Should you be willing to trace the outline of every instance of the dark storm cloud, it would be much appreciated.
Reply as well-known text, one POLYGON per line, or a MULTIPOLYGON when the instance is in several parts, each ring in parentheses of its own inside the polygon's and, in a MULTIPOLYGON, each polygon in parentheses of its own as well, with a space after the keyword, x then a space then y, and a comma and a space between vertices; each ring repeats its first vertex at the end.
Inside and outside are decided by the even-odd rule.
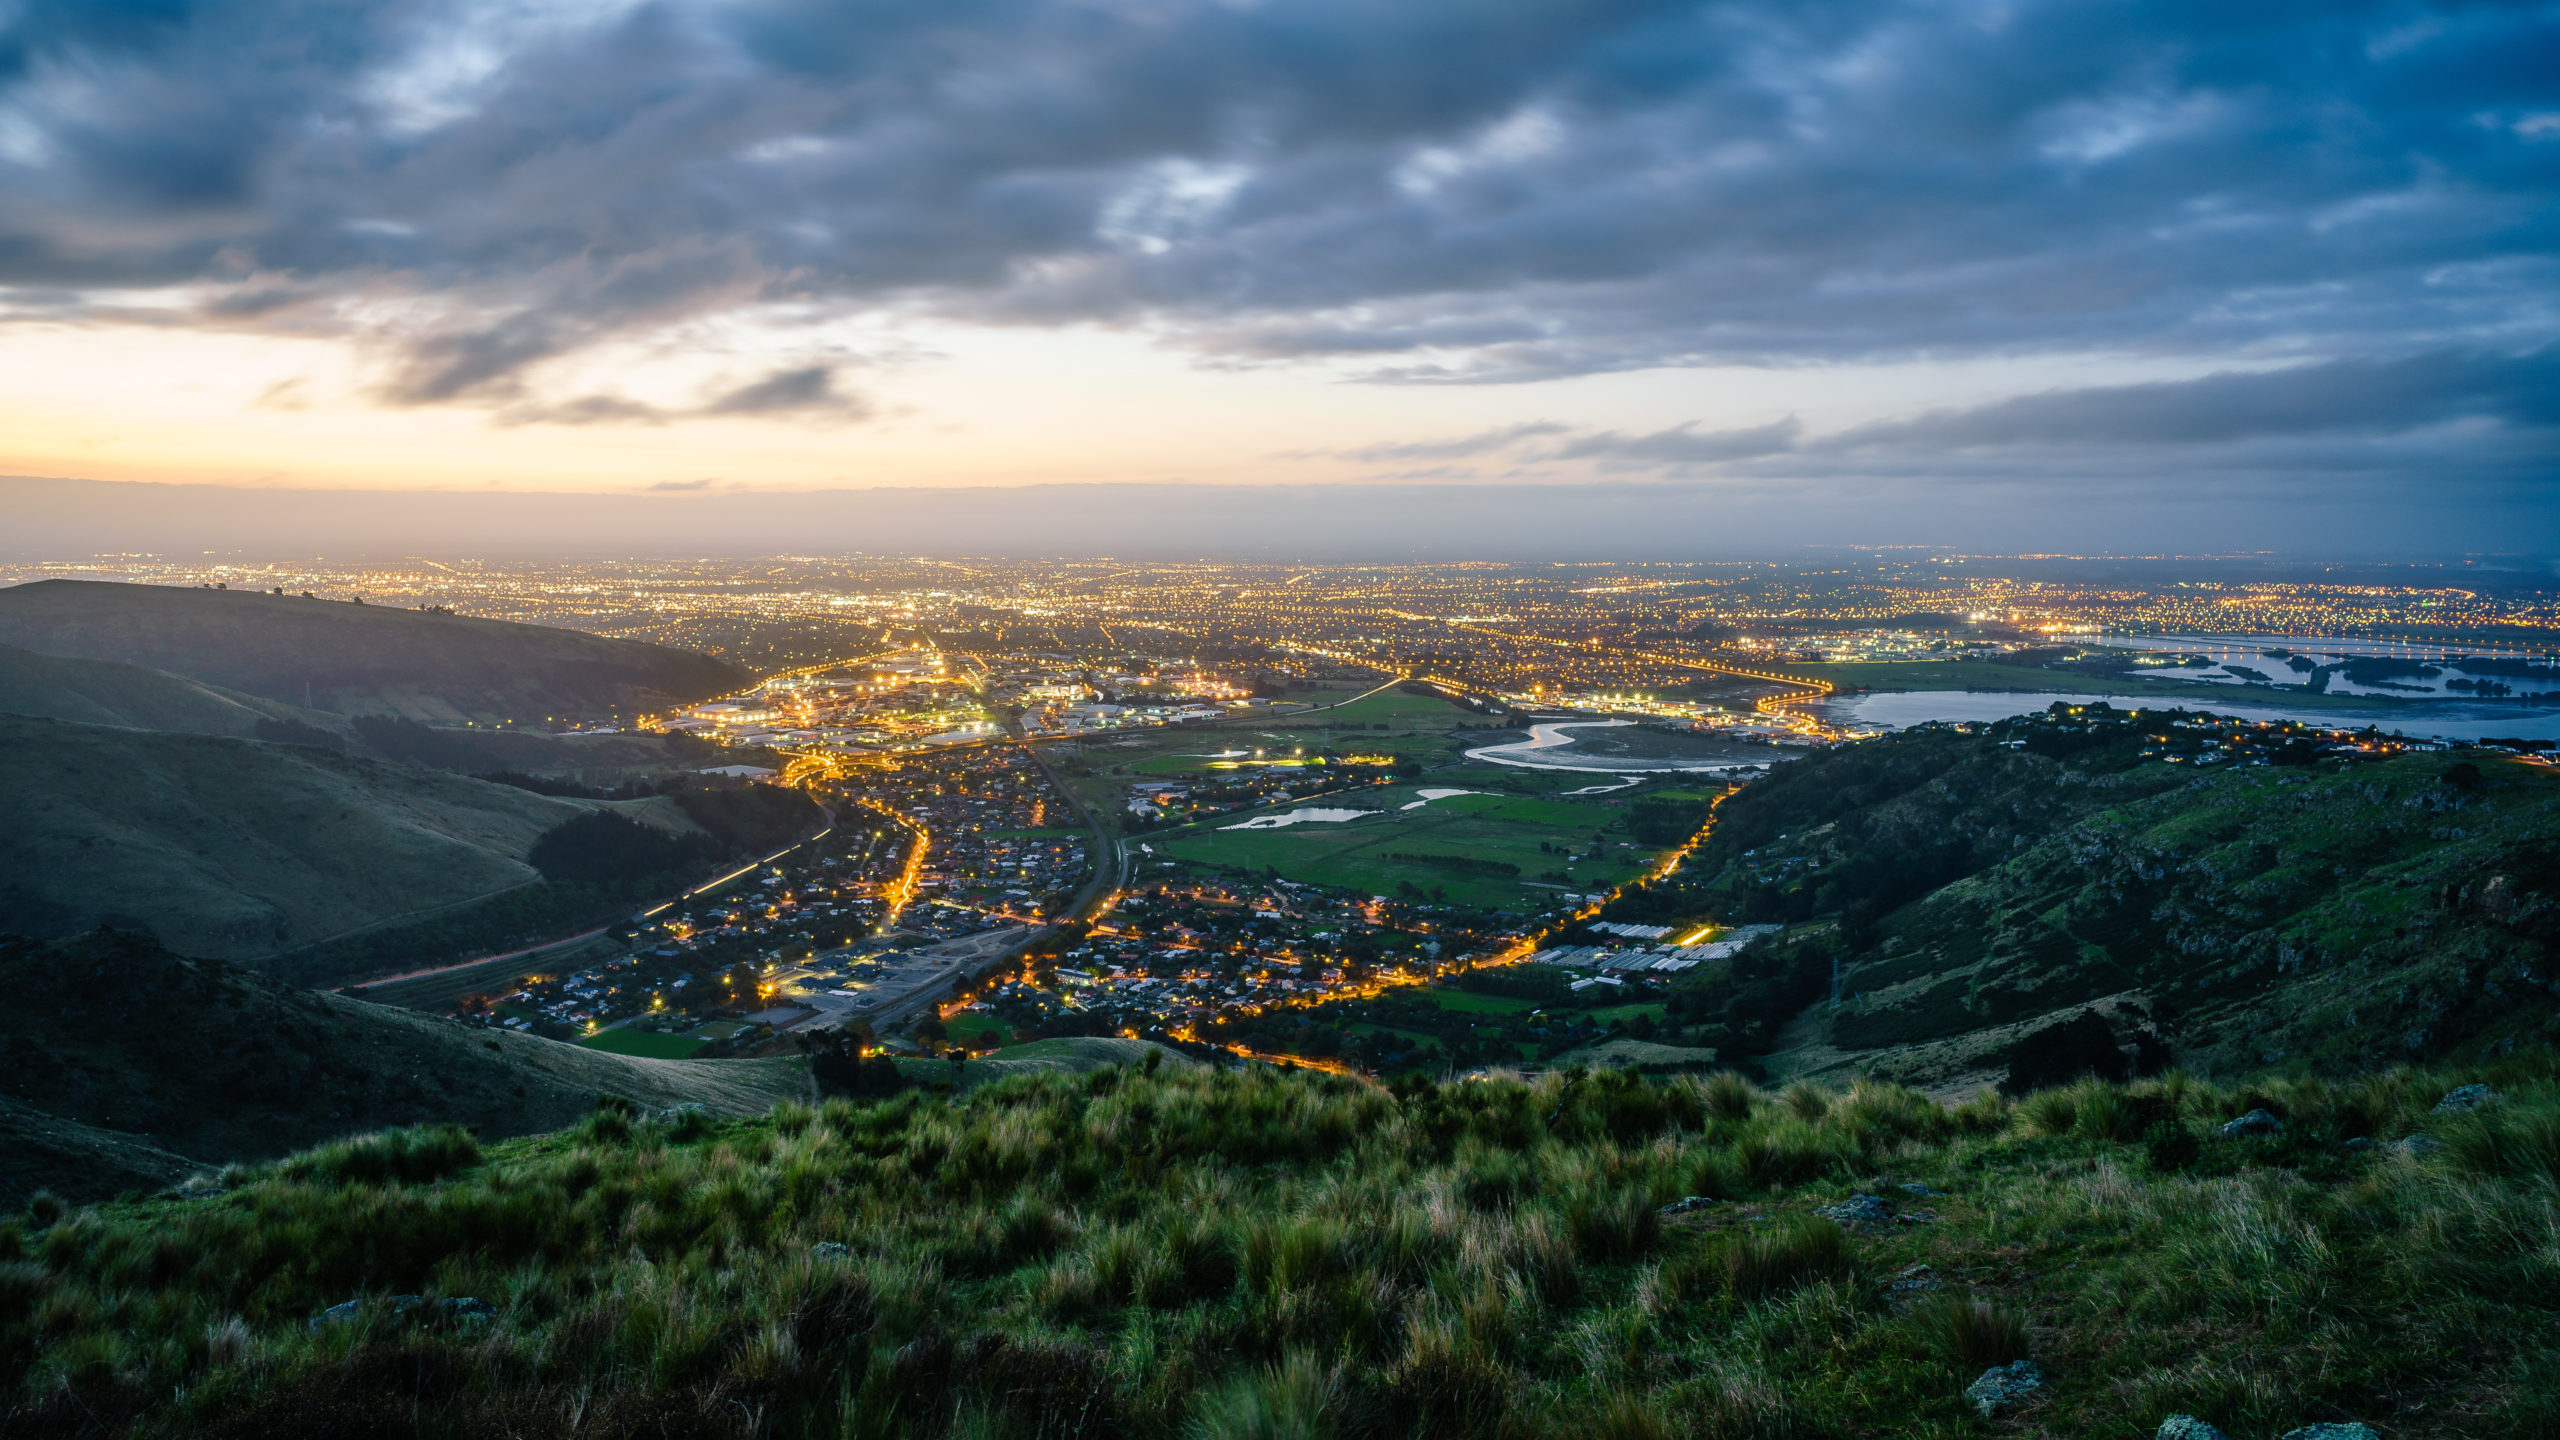
POLYGON ((2183 473, 2423 471, 2446 456, 2440 432, 2458 426, 2461 454, 2481 479, 2547 470, 2560 431, 2560 350, 2517 355, 2445 350, 2386 361, 2341 360, 2251 372, 2223 372, 2183 381, 2054 390, 1808 437, 1794 417, 1758 427, 1702 431, 1694 422, 1647 434, 1586 432, 1540 421, 1441 440, 1385 444, 1333 453, 1348 459, 1381 460, 1507 455, 1520 464, 1589 460, 1605 471, 1674 475, 1859 474, 1875 477, 2127 475, 2158 467, 2161 450, 2175 446, 2183 473))
MULTIPOLYGON (((231 288, 205 323, 319 328, 314 296, 398 294, 424 303, 374 336, 398 348, 385 399, 540 411, 526 376, 587 347, 758 304, 1149 326, 1227 365, 1339 356, 1409 383, 1529 379, 1640 367, 2058 351, 2226 354, 2334 362, 2330 395, 2419 382, 2426 355, 2543 348, 2560 330, 2560 11, 2550 5, 2336 0, 2155 4, 1482 0, 648 0, 23 0, 0 25, 0 288, 31 294, 202 281, 231 288)), ((2282 430, 2301 378, 2169 393, 2145 387, 1868 428, 1864 446, 2059 443, 2077 422, 2129 443, 2282 430)), ((1579 441, 1596 462, 1715 463, 1714 437, 1683 432, 1579 441)), ((723 413, 812 413, 751 385, 723 413)))
POLYGON ((2187 381, 2043 392, 1970 409, 1934 413, 1916 419, 1858 427, 1832 441, 1835 448, 2210 444, 2307 435, 2388 434, 2469 418, 2529 429, 2560 425, 2560 350, 2518 356, 2436 353, 2385 362, 2345 360, 2258 373, 2219 373, 2187 381))

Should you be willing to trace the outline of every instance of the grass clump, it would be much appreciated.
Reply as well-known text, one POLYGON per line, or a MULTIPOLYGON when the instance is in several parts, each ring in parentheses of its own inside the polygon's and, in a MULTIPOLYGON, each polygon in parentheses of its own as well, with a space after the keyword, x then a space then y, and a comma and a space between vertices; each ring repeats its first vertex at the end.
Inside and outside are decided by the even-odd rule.
POLYGON ((2027 1323, 2019 1314, 1996 1301, 1941 1293, 1916 1307, 1913 1319, 1929 1345, 1963 1375, 1972 1376, 1986 1369, 2029 1358, 2031 1346, 2027 1323))
POLYGON ((1837 1223, 1818 1218, 1792 1217, 1775 1232, 1749 1236, 1725 1251, 1725 1269, 1729 1289, 1737 1297, 1757 1300, 1781 1294, 1816 1281, 1848 1276, 1853 1264, 1849 1238, 1837 1223))

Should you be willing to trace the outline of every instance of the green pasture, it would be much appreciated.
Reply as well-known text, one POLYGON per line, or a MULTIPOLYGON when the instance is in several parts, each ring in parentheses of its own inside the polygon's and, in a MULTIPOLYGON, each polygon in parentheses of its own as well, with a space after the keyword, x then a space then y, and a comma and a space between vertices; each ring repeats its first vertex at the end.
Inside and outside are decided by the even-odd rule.
MULTIPOLYGON (((1338 808, 1377 809, 1376 818, 1262 830, 1226 830, 1252 815, 1287 812, 1287 806, 1206 822, 1150 840, 1160 854, 1194 863, 1259 873, 1273 870, 1290 879, 1390 896, 1403 881, 1427 891, 1444 890, 1452 902, 1488 908, 1518 908, 1556 893, 1529 887, 1551 870, 1566 869, 1575 888, 1598 889, 1632 878, 1651 860, 1653 851, 1616 848, 1617 831, 1604 859, 1572 861, 1539 850, 1540 841, 1586 848, 1591 836, 1624 814, 1615 807, 1512 795, 1452 796, 1411 812, 1397 808, 1416 798, 1416 787, 1399 786, 1342 797, 1338 808), (1517 864, 1519 880, 1389 857, 1393 853, 1444 855, 1517 864)), ((1454 788, 1466 785, 1478 772, 1463 772, 1432 783, 1454 788)))
POLYGON ((1507 1016, 1525 1013, 1538 1008, 1535 1002, 1519 998, 1489 995, 1435 987, 1422 992, 1443 1010, 1460 1013, 1507 1016))
POLYGON ((601 1031, 576 1041, 582 1047, 606 1053, 655 1059, 685 1059, 704 1047, 707 1041, 692 1037, 626 1027, 601 1031))

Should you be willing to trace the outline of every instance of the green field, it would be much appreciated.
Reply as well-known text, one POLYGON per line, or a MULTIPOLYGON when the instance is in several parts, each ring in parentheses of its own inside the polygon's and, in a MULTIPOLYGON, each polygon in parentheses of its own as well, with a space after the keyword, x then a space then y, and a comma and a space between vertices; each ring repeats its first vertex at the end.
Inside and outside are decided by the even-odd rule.
MULTIPOLYGON (((1313 805, 1378 810, 1378 818, 1250 831, 1229 829, 1258 813, 1286 813, 1296 806, 1229 816, 1149 839, 1159 853, 1193 863, 1256 872, 1274 870, 1291 879, 1388 896, 1408 882, 1425 892, 1444 891, 1453 903, 1514 910, 1541 902, 1559 892, 1536 887, 1550 871, 1564 871, 1573 890, 1599 890, 1634 877, 1653 859, 1652 850, 1620 847, 1623 831, 1608 830, 1625 812, 1610 805, 1496 794, 1449 797, 1412 812, 1398 808, 1418 798, 1414 786, 1396 786, 1341 798, 1319 797, 1313 805), (1415 860, 1389 858, 1395 854, 1445 856, 1518 865, 1519 880, 1415 860), (1538 848, 1542 841, 1586 850, 1595 831, 1610 837, 1603 860, 1572 860, 1538 848)), ((1485 766, 1432 777, 1432 788, 1460 788, 1503 779, 1485 766)))
POLYGON ((576 1043, 585 1048, 606 1053, 654 1059, 685 1059, 709 1043, 703 1039, 626 1027, 607 1030, 580 1039, 576 1043))
POLYGON ((1473 1014, 1514 1015, 1537 1009, 1536 1002, 1517 998, 1479 994, 1435 987, 1420 992, 1443 1010, 1473 1014))
POLYGON ((944 1021, 946 1032, 954 1038, 964 1038, 993 1034, 1002 1043, 1006 1030, 1005 1025, 991 1016, 965 1012, 944 1021))

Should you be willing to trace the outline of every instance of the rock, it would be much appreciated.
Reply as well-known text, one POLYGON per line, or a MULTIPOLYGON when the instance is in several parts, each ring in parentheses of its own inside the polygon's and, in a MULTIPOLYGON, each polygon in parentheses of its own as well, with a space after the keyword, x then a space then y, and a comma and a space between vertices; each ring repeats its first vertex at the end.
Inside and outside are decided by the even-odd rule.
POLYGON ((2459 1087, 2446 1094, 2434 1108, 2436 1114, 2460 1114, 2479 1107, 2499 1102, 2504 1096, 2485 1084, 2473 1084, 2459 1087))
POLYGON ((1888 1294, 1896 1296, 1911 1296, 1943 1290, 1945 1284, 1934 1275, 1933 1267, 1924 1263, 1913 1265, 1900 1272, 1887 1286, 1888 1294))
POLYGON ((2216 1427, 2193 1416, 2178 1414, 2165 1418, 2156 1433, 2155 1440, 2230 1440, 2227 1436, 2216 1427))
POLYGON ((2376 1431, 2361 1422, 2319 1423, 2298 1428, 2287 1433, 2280 1440, 2381 1440, 2376 1431))
POLYGON ((1901 1184, 1898 1188, 1918 1198, 1945 1198, 1948 1192, 1940 1192, 1932 1189, 1923 1182, 1914 1181, 1901 1184))
POLYGON ((1815 1213, 1842 1225, 1853 1228, 1868 1225, 1885 1223, 1892 1218, 1892 1205, 1878 1196, 1856 1194, 1846 1201, 1833 1205, 1817 1207, 1815 1213))
POLYGON ((2381 1148, 2377 1142, 2368 1137, 2356 1137, 2346 1141, 2342 1148, 2351 1152, 2360 1152, 2381 1148))
POLYGON ((2415 1134, 2394 1142, 2387 1148, 2414 1158, 2422 1158, 2444 1148, 2444 1142, 2426 1134, 2415 1134))
POLYGON ((2042 1372, 2034 1362, 2022 1360, 2004 1367, 1992 1367, 1965 1389, 1965 1395, 1983 1418, 1994 1418, 2014 1408, 2042 1385, 2042 1372))
POLYGON ((1710 1207, 1717 1203, 1704 1197, 1692 1195, 1660 1207, 1658 1213, 1664 1216, 1672 1216, 1710 1207))
POLYGON ((2220 1126, 2215 1133, 2223 1138, 2236 1138, 2272 1135, 2282 1131, 2282 1122, 2264 1109, 2254 1109, 2246 1114, 2220 1126))
POLYGON ((465 1323, 480 1323, 494 1320, 499 1312, 493 1304, 475 1297, 455 1297, 442 1300, 441 1308, 446 1318, 465 1323))
POLYGON ((309 1329, 317 1331, 329 1326, 354 1322, 362 1317, 365 1302, 360 1298, 351 1300, 329 1307, 309 1321, 309 1329))
POLYGON ((815 1260, 823 1262, 843 1261, 849 1258, 850 1252, 847 1246, 841 1243, 832 1241, 821 1241, 810 1246, 810 1255, 815 1260))

